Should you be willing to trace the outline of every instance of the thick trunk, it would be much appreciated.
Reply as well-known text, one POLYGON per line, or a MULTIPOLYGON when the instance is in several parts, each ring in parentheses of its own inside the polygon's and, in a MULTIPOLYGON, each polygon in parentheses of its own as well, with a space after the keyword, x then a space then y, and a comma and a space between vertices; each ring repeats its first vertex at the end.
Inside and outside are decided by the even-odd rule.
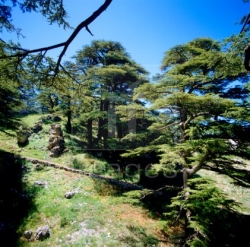
POLYGON ((116 126, 117 130, 117 138, 120 139, 123 137, 123 132, 122 123, 121 122, 117 122, 116 126))
POLYGON ((54 112, 54 105, 55 107, 54 102, 51 95, 47 96, 49 97, 49 100, 50 110, 51 108, 50 113, 52 113, 54 112))
MULTIPOLYGON (((183 171, 183 189, 188 188, 188 179, 199 171, 205 163, 206 162, 209 155, 209 152, 208 149, 202 158, 197 165, 192 168, 184 168, 183 171)), ((189 209, 185 209, 187 210, 184 210, 185 214, 185 233, 187 239, 189 235, 189 230, 188 226, 190 222, 192 213, 189 209)), ((189 195, 190 195, 189 191, 187 190, 184 196, 184 200, 186 201, 189 199, 189 195)), ((183 209, 181 208, 180 210, 182 211, 183 209)))

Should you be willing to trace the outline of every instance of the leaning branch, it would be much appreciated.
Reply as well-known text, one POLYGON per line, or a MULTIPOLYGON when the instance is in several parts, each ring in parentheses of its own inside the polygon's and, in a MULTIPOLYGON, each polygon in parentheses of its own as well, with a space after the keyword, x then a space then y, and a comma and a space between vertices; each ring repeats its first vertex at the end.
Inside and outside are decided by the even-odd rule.
POLYGON ((152 194, 155 194, 160 192, 164 190, 180 191, 182 190, 182 187, 175 186, 165 185, 165 186, 160 188, 156 190, 151 190, 147 193, 143 195, 140 199, 141 200, 148 196, 152 194))
POLYGON ((34 53, 45 51, 46 52, 50 50, 55 49, 61 47, 63 47, 63 49, 59 56, 55 70, 55 73, 57 73, 63 57, 68 47, 82 29, 85 28, 92 35, 93 35, 89 29, 88 26, 103 12, 107 9, 110 4, 111 4, 112 0, 105 0, 104 4, 97 9, 92 15, 85 20, 79 24, 70 36, 67 41, 54 45, 36 49, 31 50, 27 50, 20 48, 12 48, 20 51, 22 51, 12 55, 4 56, 0 57, 0 59, 4 59, 14 57, 20 57, 24 58, 25 57, 29 54, 34 53))

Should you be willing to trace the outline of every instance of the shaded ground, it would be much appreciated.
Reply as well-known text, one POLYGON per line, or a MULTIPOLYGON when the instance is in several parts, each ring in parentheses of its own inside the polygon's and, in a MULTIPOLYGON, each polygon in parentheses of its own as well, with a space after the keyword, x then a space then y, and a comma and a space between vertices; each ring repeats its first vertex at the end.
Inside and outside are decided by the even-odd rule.
POLYGON ((11 247, 17 246, 18 235, 17 231, 19 226, 22 222, 27 216, 30 210, 34 209, 33 205, 32 200, 33 193, 25 188, 25 185, 22 180, 23 176, 26 171, 24 166, 19 158, 10 153, 0 151, 0 233, 1 245, 11 247))

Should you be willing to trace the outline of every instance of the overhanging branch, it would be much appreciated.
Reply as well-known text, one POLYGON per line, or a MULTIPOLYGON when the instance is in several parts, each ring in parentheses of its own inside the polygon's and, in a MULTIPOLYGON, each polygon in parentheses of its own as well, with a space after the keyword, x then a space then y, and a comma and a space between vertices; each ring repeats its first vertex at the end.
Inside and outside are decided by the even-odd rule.
POLYGON ((92 34, 89 29, 88 26, 89 25, 103 12, 107 9, 110 4, 111 4, 112 0, 105 0, 104 4, 99 7, 94 13, 85 20, 79 24, 70 36, 67 41, 54 45, 36 49, 30 50, 24 50, 26 49, 12 47, 12 49, 20 51, 15 54, 0 57, 0 59, 4 59, 14 57, 24 58, 28 55, 33 53, 42 52, 47 52, 47 51, 61 47, 63 47, 63 49, 60 54, 56 64, 55 73, 57 73, 63 57, 68 47, 82 29, 85 28, 91 34, 92 34))

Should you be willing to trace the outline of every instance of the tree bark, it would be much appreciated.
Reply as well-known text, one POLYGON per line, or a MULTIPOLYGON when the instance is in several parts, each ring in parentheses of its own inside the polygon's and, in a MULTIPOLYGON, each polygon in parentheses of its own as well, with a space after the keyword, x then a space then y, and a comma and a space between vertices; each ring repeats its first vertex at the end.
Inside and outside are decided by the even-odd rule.
POLYGON ((70 133, 72 129, 72 126, 71 121, 72 117, 71 102, 71 97, 69 94, 67 97, 67 112, 66 110, 67 122, 66 127, 67 133, 70 133))
POLYGON ((102 141, 103 145, 103 148, 107 148, 108 129, 108 122, 107 117, 109 104, 109 100, 107 99, 100 101, 100 112, 104 113, 104 116, 99 117, 98 124, 98 141, 102 141))
POLYGON ((181 124, 180 122, 181 137, 180 141, 183 142, 184 142, 186 138, 185 133, 186 126, 187 116, 187 112, 185 108, 181 108, 180 111, 180 116, 181 124))
POLYGON ((208 149, 202 158, 197 165, 192 168, 183 168, 183 188, 187 188, 188 186, 188 178, 192 176, 200 170, 207 160, 209 155, 209 151, 208 149))
POLYGON ((93 143, 92 128, 92 119, 88 119, 87 122, 87 134, 88 144, 88 148, 91 148, 89 149, 93 148, 93 143))

